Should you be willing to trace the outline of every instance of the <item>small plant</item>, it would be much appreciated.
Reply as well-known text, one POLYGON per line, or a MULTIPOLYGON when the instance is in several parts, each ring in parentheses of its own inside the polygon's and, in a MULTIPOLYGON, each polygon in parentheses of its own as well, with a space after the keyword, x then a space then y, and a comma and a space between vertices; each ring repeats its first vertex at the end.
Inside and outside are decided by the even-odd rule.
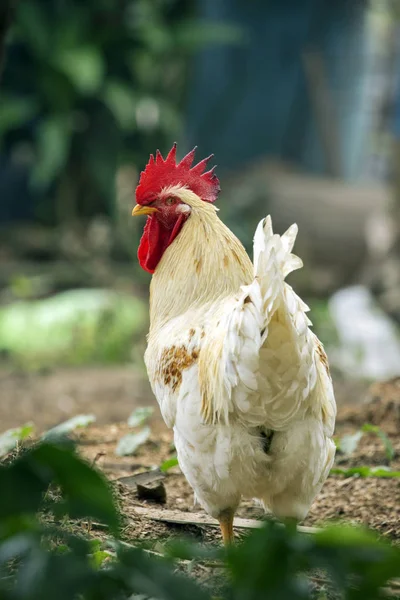
POLYGON ((361 430, 363 432, 373 433, 379 437, 382 442, 384 446, 386 457, 388 462, 392 461, 395 455, 394 448, 390 440, 386 434, 382 429, 377 426, 370 424, 364 424, 361 430))
POLYGON ((331 474, 336 475, 342 475, 346 477, 367 477, 390 478, 400 478, 400 471, 393 471, 389 468, 384 466, 373 467, 365 466, 359 466, 357 467, 345 468, 335 467, 331 470, 331 474))
POLYGON ((161 473, 162 472, 166 472, 170 469, 176 466, 179 466, 179 464, 177 456, 174 456, 169 459, 165 460, 160 466, 161 473))
POLYGON ((338 451, 347 456, 349 456, 355 452, 365 432, 366 433, 372 433, 379 437, 383 444, 387 461, 390 463, 395 458, 395 450, 389 438, 383 430, 378 426, 366 423, 358 431, 353 434, 349 434, 345 435, 337 441, 337 447, 338 451))
POLYGON ((27 439, 34 431, 34 425, 31 423, 27 423, 20 427, 10 429, 1 434, 0 435, 0 457, 7 455, 11 451, 18 446, 19 443, 27 439))

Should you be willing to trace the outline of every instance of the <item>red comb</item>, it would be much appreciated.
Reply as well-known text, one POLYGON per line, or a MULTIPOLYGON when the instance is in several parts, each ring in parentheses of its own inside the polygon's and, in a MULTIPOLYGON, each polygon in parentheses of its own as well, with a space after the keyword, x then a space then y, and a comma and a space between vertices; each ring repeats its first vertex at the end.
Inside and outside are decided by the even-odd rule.
POLYGON ((218 179, 214 172, 215 167, 208 171, 204 172, 207 164, 213 155, 205 158, 192 168, 196 147, 190 152, 176 165, 176 144, 175 142, 166 159, 164 160, 159 150, 157 150, 155 160, 152 154, 145 170, 141 173, 139 183, 136 189, 136 200, 138 204, 144 205, 153 201, 155 197, 163 188, 176 185, 185 185, 203 200, 212 203, 216 201, 220 188, 218 179))

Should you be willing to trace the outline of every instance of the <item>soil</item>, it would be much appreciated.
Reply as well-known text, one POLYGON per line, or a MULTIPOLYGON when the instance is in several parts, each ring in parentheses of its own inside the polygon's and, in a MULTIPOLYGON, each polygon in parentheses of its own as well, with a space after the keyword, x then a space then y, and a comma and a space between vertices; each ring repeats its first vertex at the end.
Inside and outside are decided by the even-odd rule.
POLYGON ((148 382, 143 372, 129 365, 117 367, 102 367, 57 369, 40 372, 27 372, 5 367, 0 368, 0 432, 27 422, 33 422, 39 433, 78 414, 94 414, 98 424, 126 421, 130 413, 138 406, 150 405, 157 406, 148 382))
MULTIPOLYGON (((143 546, 150 552, 162 555, 165 543, 170 539, 181 535, 209 545, 221 545, 220 528, 211 525, 213 520, 206 516, 202 508, 194 505, 193 493, 177 465, 161 475, 159 466, 175 456, 172 433, 163 422, 146 379, 142 373, 127 367, 58 370, 40 373, 21 373, 4 369, 0 370, 0 418, 2 430, 30 421, 34 422, 38 433, 80 413, 93 413, 96 417, 96 423, 73 434, 81 453, 101 470, 112 483, 122 517, 121 538, 130 544, 143 546), (138 448, 134 456, 121 457, 115 452, 121 436, 141 429, 127 426, 127 418, 136 407, 149 405, 156 408, 149 422, 151 434, 148 440, 138 448), (155 479, 153 484, 142 483, 155 500, 143 500, 135 481, 138 473, 155 479), (168 517, 172 510, 179 519, 188 518, 190 523, 171 523, 168 517), (155 514, 166 520, 154 520, 155 514)), ((367 525, 396 544, 400 544, 400 478, 391 478, 330 475, 302 525, 311 526, 340 522, 367 525)), ((394 451, 394 458, 390 462, 390 470, 400 471, 400 378, 368 387, 364 383, 339 381, 335 387, 339 410, 335 437, 356 433, 365 422, 376 425, 387 435, 394 451)), ((354 452, 349 457, 337 452, 336 465, 342 469, 360 466, 389 466, 383 440, 374 433, 364 433, 354 452)), ((216 590, 224 579, 221 569, 198 563, 189 567, 183 560, 178 567, 206 585, 216 590)), ((108 534, 102 524, 82 522, 69 525, 107 543, 108 534)), ((255 520, 266 518, 261 508, 251 501, 242 501, 236 517, 255 520)), ((248 534, 249 529, 235 528, 235 535, 238 540, 248 534)), ((316 591, 325 589, 316 578, 316 591)), ((328 593, 327 598, 336 598, 335 594, 328 593)))
MULTIPOLYGON (((94 461, 116 485, 121 504, 122 512, 127 518, 125 534, 129 540, 144 540, 156 542, 182 532, 205 541, 216 542, 221 538, 218 529, 194 525, 177 526, 145 519, 140 515, 135 514, 135 507, 161 508, 157 502, 139 501, 135 488, 124 483, 120 479, 157 467, 174 455, 172 435, 158 419, 152 426, 152 437, 139 449, 134 457, 117 457, 115 453, 116 445, 121 437, 132 430, 124 423, 86 429, 77 436, 82 452, 90 461, 94 461)), ((355 477, 330 476, 316 499, 304 524, 313 526, 331 522, 342 522, 364 524, 396 541, 400 541, 400 479, 369 477, 365 478, 355 477)), ((165 509, 200 514, 204 512, 200 506, 194 506, 192 490, 177 466, 167 472, 163 481, 166 491, 166 503, 161 506, 165 509)), ((339 467, 350 467, 358 465, 385 465, 387 461, 382 442, 373 434, 365 434, 355 452, 348 459, 338 454, 339 467)), ((237 512, 238 517, 256 519, 263 518, 263 510, 252 502, 244 501, 237 512)), ((391 469, 400 471, 400 436, 389 435, 396 454, 390 465, 391 469)), ((339 423, 338 434, 343 426, 339 423)), ((347 424, 343 430, 349 432, 347 424)), ((243 535, 243 530, 238 533, 243 535)))
MULTIPOLYGON (((162 463, 175 455, 172 436, 156 413, 156 417, 151 420, 151 438, 138 449, 134 457, 118 457, 115 452, 117 443, 122 436, 134 430, 125 423, 118 423, 101 426, 92 426, 80 432, 76 437, 82 452, 90 461, 94 461, 115 484, 121 503, 122 512, 126 519, 124 534, 127 539, 146 541, 157 544, 161 539, 183 533, 211 543, 220 542, 219 529, 195 524, 179 526, 146 519, 134 512, 136 507, 161 508, 187 513, 204 514, 202 507, 193 505, 193 492, 177 466, 167 472, 163 481, 166 491, 166 503, 161 505, 156 502, 139 501, 135 486, 124 483, 124 478, 159 467, 162 463)), ((313 505, 304 525, 317 525, 330 522, 360 523, 366 525, 395 541, 400 541, 400 478, 365 477, 332 475, 328 479, 313 505)), ((396 454, 390 464, 391 470, 400 471, 400 380, 383 384, 378 387, 373 387, 370 402, 351 407, 344 405, 339 408, 336 434, 339 439, 343 434, 354 433, 368 419, 386 433, 396 454), (372 406, 371 401, 374 407, 373 415, 368 414, 372 406)), ((336 460, 337 466, 344 468, 359 466, 387 466, 388 462, 384 445, 380 438, 374 433, 364 433, 355 451, 349 457, 338 453, 336 460)), ((252 502, 242 502, 237 517, 259 519, 263 517, 263 510, 252 502)), ((242 535, 246 532, 241 530, 236 535, 242 535)))
MULTIPOLYGON (((171 431, 166 428, 156 407, 150 423, 152 436, 133 456, 121 457, 116 454, 116 446, 122 436, 134 430, 125 423, 130 413, 139 406, 156 404, 144 374, 127 366, 115 368, 95 368, 60 370, 42 373, 22 373, 4 369, 0 370, 0 421, 2 430, 33 420, 38 433, 79 413, 94 413, 97 419, 95 424, 79 432, 75 436, 83 454, 105 472, 108 478, 116 483, 116 488, 127 523, 124 535, 131 540, 158 540, 184 531, 188 534, 215 542, 219 540, 219 529, 193 525, 180 527, 144 519, 135 515, 135 506, 158 506, 154 503, 138 501, 136 487, 125 485, 122 478, 155 468, 175 455, 171 431)), ((396 541, 400 539, 400 479, 365 477, 330 476, 313 505, 304 525, 313 525, 333 521, 342 521, 365 524, 396 541)), ((364 384, 338 382, 336 386, 339 407, 336 431, 336 437, 355 432, 366 422, 379 426, 388 435, 396 454, 390 465, 390 469, 400 471, 400 378, 388 382, 375 384, 368 389, 364 384)), ((376 434, 365 432, 355 451, 347 457, 337 453, 336 462, 342 468, 388 465, 383 442, 376 434)), ((177 466, 167 472, 163 481, 166 491, 165 509, 199 513, 204 512, 200 506, 193 506, 193 493, 177 466)), ((237 513, 240 518, 261 518, 264 512, 252 502, 243 502, 237 513)))

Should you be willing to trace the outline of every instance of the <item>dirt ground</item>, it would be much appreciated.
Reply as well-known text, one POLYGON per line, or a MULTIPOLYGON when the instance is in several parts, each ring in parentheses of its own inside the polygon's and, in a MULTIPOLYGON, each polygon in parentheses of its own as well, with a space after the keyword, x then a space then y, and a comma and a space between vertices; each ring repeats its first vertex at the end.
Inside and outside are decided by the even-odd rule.
POLYGON ((38 372, 19 371, 13 368, 0 367, 0 432, 27 422, 33 422, 39 433, 77 414, 95 414, 97 424, 103 424, 124 421, 137 406, 150 405, 157 406, 148 382, 143 372, 129 365, 118 367, 100 367, 61 369, 38 372))
MULTIPOLYGON (((90 461, 94 461, 115 484, 125 522, 124 539, 145 541, 154 547, 167 537, 182 533, 210 542, 219 542, 219 529, 205 525, 180 525, 155 521, 140 514, 137 509, 178 511, 178 515, 184 513, 205 514, 201 507, 193 505, 193 493, 178 467, 173 467, 153 485, 163 485, 166 492, 166 503, 139 500, 135 482, 126 481, 126 477, 148 472, 175 455, 171 431, 166 428, 156 407, 151 423, 151 438, 131 457, 118 457, 115 452, 117 443, 124 434, 136 430, 128 427, 126 419, 135 407, 146 405, 156 405, 144 375, 130 367, 59 370, 46 373, 24 374, 4 369, 0 371, 0 421, 2 430, 30 421, 35 423, 38 433, 72 416, 83 413, 94 413, 97 419, 96 423, 75 435, 81 450, 90 461)), ((334 521, 342 521, 365 524, 396 541, 400 541, 400 479, 369 477, 364 478, 331 475, 313 505, 304 525, 314 525, 334 521)), ((396 454, 390 465, 392 470, 400 470, 400 379, 384 384, 376 384, 368 389, 364 384, 338 382, 336 387, 339 409, 336 432, 339 438, 344 434, 356 432, 365 422, 377 425, 388 435, 396 454)), ((375 434, 365 433, 355 452, 348 457, 338 454, 336 464, 341 467, 388 465, 383 443, 375 434)), ((264 512, 250 500, 242 503, 238 513, 239 517, 257 519, 262 518, 264 512)), ((243 535, 245 530, 237 530, 237 535, 243 535)))
MULTIPOLYGON (((157 546, 161 539, 184 532, 201 540, 215 542, 220 539, 218 529, 200 524, 181 525, 159 522, 143 516, 143 508, 147 508, 149 515, 154 514, 154 510, 175 511, 179 520, 179 513, 204 514, 200 506, 194 506, 192 491, 177 466, 167 472, 162 482, 166 492, 166 503, 139 500, 135 482, 127 481, 127 477, 155 469, 175 455, 171 431, 166 428, 156 412, 151 422, 152 438, 139 448, 134 457, 118 457, 114 451, 121 436, 133 430, 125 423, 117 423, 100 426, 92 426, 80 432, 77 438, 83 454, 96 463, 116 485, 126 523, 124 535, 127 539, 146 541, 152 546, 157 546)), ((400 542, 400 479, 371 477, 345 477, 341 475, 331 475, 313 505, 304 525, 314 526, 333 521, 365 524, 396 542, 400 542)), ((337 437, 357 431, 365 423, 377 424, 388 436, 395 452, 394 458, 390 463, 391 470, 400 471, 400 379, 372 386, 363 397, 364 401, 353 405, 346 403, 339 406, 336 433, 337 437)), ((365 433, 355 451, 348 457, 338 453, 336 460, 337 466, 344 467, 389 465, 383 442, 375 433, 365 433)), ((259 519, 263 516, 263 510, 251 501, 244 501, 239 509, 237 517, 259 519)), ((245 530, 236 530, 237 535, 243 535, 245 530)), ((161 485, 159 480, 153 486, 161 485)))
MULTIPOLYGON (((193 493, 177 465, 162 473, 159 466, 175 456, 172 433, 164 424, 144 373, 127 366, 115 368, 68 369, 29 374, 0 368, 0 415, 1 431, 32 421, 39 433, 77 414, 95 414, 96 422, 85 429, 77 430, 73 435, 83 456, 100 469, 112 483, 122 520, 121 539, 131 545, 144 547, 150 554, 163 555, 169 539, 183 536, 209 546, 223 544, 217 522, 207 516, 201 507, 194 505, 193 493), (117 444, 123 435, 139 430, 128 426, 127 419, 133 410, 142 406, 154 406, 154 413, 148 424, 151 430, 150 438, 139 447, 134 456, 122 457, 116 454, 117 444)), ((302 526, 312 527, 336 522, 367 525, 396 544, 400 544, 400 479, 330 475, 302 526)), ((368 387, 365 383, 336 380, 335 390, 339 409, 336 430, 337 438, 356 432, 366 423, 377 425, 388 437, 396 454, 390 464, 392 470, 400 471, 400 378, 393 381, 368 387)), ((365 432, 355 451, 349 456, 337 453, 336 466, 342 468, 388 465, 384 442, 375 434, 365 432)), ((225 581, 225 573, 219 564, 209 565, 202 562, 178 561, 176 568, 193 578, 216 594, 225 581)), ((238 541, 249 533, 249 527, 268 517, 254 501, 243 501, 236 515, 235 537, 238 541)), ((73 521, 65 526, 101 541, 104 549, 112 548, 112 542, 105 527, 99 522, 73 521)), ((333 600, 337 595, 328 580, 319 574, 310 578, 317 593, 333 600)))
MULTIPOLYGON (((150 501, 140 501, 134 485, 127 483, 125 478, 157 467, 174 455, 171 432, 157 419, 152 425, 152 437, 137 452, 136 457, 117 457, 114 451, 119 439, 131 429, 125 424, 116 424, 100 427, 91 427, 81 432, 78 437, 83 454, 93 461, 116 483, 124 514, 128 518, 124 534, 131 540, 147 540, 156 544, 158 540, 175 534, 181 530, 200 539, 210 541, 219 540, 219 530, 201 525, 180 526, 153 521, 136 512, 137 507, 147 507, 150 513, 156 509, 194 513, 204 513, 200 506, 193 506, 193 494, 178 466, 168 471, 163 481, 166 491, 166 504, 150 501)), ((329 522, 363 523, 394 540, 400 541, 400 479, 346 477, 337 475, 329 477, 323 489, 317 498, 304 525, 317 525, 329 522)), ((387 465, 383 443, 373 434, 365 434, 355 452, 348 459, 338 454, 337 461, 341 467, 387 465)), ((386 419, 380 422, 381 429, 387 433, 393 445, 396 455, 390 466, 394 470, 400 470, 400 402, 397 408, 397 426, 394 417, 394 412, 387 408, 386 419)), ((242 502, 237 517, 257 519, 262 517, 263 511, 252 502, 242 502)), ((348 424, 346 407, 339 416, 337 431, 338 435, 358 430, 357 426, 348 424)), ((353 418, 357 413, 364 424, 363 415, 365 407, 352 409, 353 418)))

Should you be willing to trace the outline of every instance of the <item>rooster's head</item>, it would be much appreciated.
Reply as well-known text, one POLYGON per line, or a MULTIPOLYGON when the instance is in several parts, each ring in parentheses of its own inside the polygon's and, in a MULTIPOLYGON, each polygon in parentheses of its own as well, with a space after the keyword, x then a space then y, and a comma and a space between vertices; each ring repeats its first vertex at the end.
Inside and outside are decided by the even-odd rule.
POLYGON ((212 155, 204 159, 192 167, 196 148, 187 154, 180 162, 176 164, 176 144, 174 144, 165 161, 158 149, 155 158, 152 154, 145 169, 141 174, 139 183, 136 189, 136 200, 137 204, 133 210, 132 215, 148 215, 148 219, 139 245, 138 256, 140 264, 146 271, 153 273, 166 249, 175 239, 190 214, 194 204, 199 200, 213 204, 217 198, 220 188, 218 179, 214 173, 214 168, 205 172, 206 166, 212 155))

